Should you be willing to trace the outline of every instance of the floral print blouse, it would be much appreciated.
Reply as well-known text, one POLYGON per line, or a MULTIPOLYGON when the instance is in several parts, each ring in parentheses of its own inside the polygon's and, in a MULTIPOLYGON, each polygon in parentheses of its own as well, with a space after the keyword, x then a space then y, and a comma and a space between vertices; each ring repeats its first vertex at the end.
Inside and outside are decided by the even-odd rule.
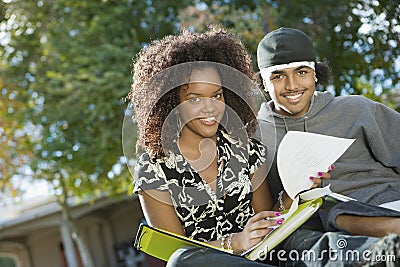
POLYGON ((202 241, 209 241, 216 240, 233 232, 238 232, 242 230, 250 217, 255 214, 251 205, 252 197, 252 186, 250 177, 266 159, 266 148, 256 140, 252 139, 246 144, 235 139, 224 132, 218 130, 217 135, 218 165, 217 185, 215 192, 190 165, 179 151, 175 142, 175 152, 161 159, 150 159, 149 154, 144 152, 138 160, 135 169, 135 193, 144 190, 155 189, 169 192, 176 211, 187 236, 202 241))

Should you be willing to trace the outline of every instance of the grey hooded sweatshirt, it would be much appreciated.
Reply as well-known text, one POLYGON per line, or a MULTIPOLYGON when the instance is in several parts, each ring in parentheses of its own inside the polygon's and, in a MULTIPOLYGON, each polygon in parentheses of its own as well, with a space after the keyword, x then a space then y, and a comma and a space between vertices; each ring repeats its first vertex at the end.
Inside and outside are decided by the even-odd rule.
POLYGON ((342 96, 334 97, 330 92, 315 92, 308 113, 298 118, 286 117, 273 112, 271 108, 272 102, 263 103, 258 114, 258 119, 260 126, 258 137, 268 148, 268 160, 272 165, 268 177, 270 189, 275 200, 277 195, 283 188, 276 167, 276 150, 285 134, 289 131, 302 131, 339 137, 356 139, 347 151, 334 163, 335 169, 331 172, 331 178, 323 181, 323 186, 330 184, 332 191, 349 196, 364 202, 377 205, 400 199, 400 113, 378 103, 361 96, 342 96))

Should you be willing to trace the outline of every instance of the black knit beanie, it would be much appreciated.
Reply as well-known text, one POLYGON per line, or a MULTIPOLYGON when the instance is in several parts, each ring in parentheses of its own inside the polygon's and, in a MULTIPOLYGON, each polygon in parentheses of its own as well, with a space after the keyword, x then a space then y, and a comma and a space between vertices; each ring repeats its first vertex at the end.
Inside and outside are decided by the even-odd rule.
POLYGON ((290 28, 281 28, 268 33, 260 42, 257 51, 257 56, 258 66, 260 70, 266 68, 276 65, 287 64, 292 62, 307 61, 315 62, 315 51, 311 39, 303 32, 299 30, 290 28))

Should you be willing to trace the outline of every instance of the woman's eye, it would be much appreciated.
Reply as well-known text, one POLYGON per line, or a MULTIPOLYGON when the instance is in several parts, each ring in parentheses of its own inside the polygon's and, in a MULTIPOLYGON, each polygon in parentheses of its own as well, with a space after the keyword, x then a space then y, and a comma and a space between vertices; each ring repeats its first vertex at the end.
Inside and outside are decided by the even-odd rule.
POLYGON ((217 94, 212 98, 215 99, 221 99, 222 98, 222 94, 217 94))
POLYGON ((198 103, 202 100, 200 98, 196 97, 197 98, 192 98, 188 100, 190 103, 198 103))

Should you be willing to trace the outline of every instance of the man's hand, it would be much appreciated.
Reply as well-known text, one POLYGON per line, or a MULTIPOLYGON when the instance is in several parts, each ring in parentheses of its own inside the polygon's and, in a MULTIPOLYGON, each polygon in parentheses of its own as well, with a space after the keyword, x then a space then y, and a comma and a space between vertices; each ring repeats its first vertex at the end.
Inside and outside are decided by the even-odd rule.
POLYGON ((333 165, 332 164, 329 168, 328 172, 318 172, 318 177, 316 177, 310 176, 310 181, 311 179, 313 181, 313 185, 310 187, 313 188, 319 187, 322 184, 322 180, 325 179, 329 179, 330 177, 330 176, 329 172, 333 170, 334 170, 335 166, 333 165))

